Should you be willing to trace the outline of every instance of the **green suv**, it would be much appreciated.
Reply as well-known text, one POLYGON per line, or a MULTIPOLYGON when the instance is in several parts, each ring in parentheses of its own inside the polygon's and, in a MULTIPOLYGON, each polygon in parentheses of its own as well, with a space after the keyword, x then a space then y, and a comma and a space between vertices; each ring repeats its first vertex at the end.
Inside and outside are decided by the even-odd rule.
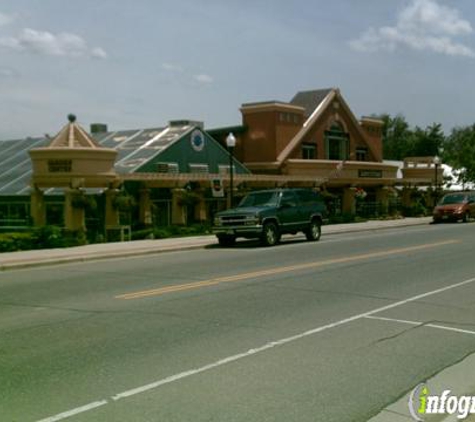
POLYGON ((234 244, 235 240, 240 237, 248 239, 258 238, 264 246, 272 246, 278 243, 282 234, 303 232, 309 241, 319 240, 321 233, 321 225, 327 221, 327 210, 322 197, 315 191, 308 189, 273 189, 253 192, 244 197, 238 207, 217 213, 214 219, 213 233, 217 236, 220 245, 227 246, 234 244))

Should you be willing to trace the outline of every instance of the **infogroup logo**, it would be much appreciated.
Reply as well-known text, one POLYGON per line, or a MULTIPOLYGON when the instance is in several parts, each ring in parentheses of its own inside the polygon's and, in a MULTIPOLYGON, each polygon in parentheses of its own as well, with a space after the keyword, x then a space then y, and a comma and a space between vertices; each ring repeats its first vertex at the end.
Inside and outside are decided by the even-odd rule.
POLYGON ((456 415, 457 419, 461 420, 466 418, 470 414, 475 414, 475 396, 461 396, 451 395, 451 390, 445 390, 439 395, 432 395, 427 384, 421 383, 412 390, 408 403, 411 416, 417 421, 423 422, 425 415, 445 414, 452 415, 456 415))

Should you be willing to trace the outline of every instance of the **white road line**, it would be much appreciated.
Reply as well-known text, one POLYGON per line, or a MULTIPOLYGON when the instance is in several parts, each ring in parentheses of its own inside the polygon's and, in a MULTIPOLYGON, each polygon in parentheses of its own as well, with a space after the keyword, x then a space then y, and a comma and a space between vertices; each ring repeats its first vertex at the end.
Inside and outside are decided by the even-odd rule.
POLYGON ((83 413, 102 406, 108 404, 108 400, 102 400, 85 405, 53 416, 43 419, 36 422, 56 422, 70 417, 78 414, 83 413))
MULTIPOLYGON (((218 367, 258 354, 271 349, 275 347, 284 345, 354 321, 369 317, 374 314, 389 310, 415 301, 473 283, 475 282, 475 277, 467 280, 421 294, 384 306, 325 325, 304 332, 293 336, 270 342, 257 348, 251 349, 245 352, 230 356, 218 361, 214 362, 201 367, 185 371, 139 387, 122 392, 111 397, 111 401, 116 401, 149 391, 157 388, 218 367)), ((109 400, 103 400, 44 419, 36 422, 56 422, 71 416, 91 410, 95 408, 109 403, 109 400)))
POLYGON ((367 316, 364 318, 383 321, 394 322, 411 325, 439 329, 456 332, 466 334, 475 335, 475 331, 468 330, 447 326, 435 324, 427 324, 423 322, 417 321, 412 321, 397 319, 383 317, 367 316))

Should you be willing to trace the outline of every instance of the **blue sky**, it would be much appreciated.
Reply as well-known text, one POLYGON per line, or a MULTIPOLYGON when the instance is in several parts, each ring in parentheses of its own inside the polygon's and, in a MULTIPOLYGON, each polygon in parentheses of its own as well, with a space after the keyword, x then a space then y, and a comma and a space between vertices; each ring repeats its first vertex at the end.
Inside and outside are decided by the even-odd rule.
POLYGON ((302 0, 287 1, 277 0, 137 0, 133 1, 109 0, 3 0, 0 5, 0 139, 55 134, 65 123, 67 113, 76 113, 79 122, 87 127, 92 122, 105 122, 113 130, 163 126, 170 120, 187 118, 204 121, 207 128, 241 124, 239 108, 242 103, 269 100, 289 101, 299 90, 338 87, 357 117, 377 113, 404 114, 411 124, 424 127, 434 122, 440 122, 447 133, 455 126, 475 124, 475 2, 468 0, 302 0))

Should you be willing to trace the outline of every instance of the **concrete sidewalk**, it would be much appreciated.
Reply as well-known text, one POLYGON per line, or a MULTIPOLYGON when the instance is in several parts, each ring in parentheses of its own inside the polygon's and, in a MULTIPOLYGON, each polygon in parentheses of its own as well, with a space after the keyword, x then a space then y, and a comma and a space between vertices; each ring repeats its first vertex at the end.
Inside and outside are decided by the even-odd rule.
MULTIPOLYGON (((445 390, 451 390, 450 396, 475 396, 475 353, 468 356, 460 362, 443 370, 426 382, 432 394, 440 394, 445 390)), ((376 416, 369 420, 369 422, 408 422, 416 420, 411 415, 409 409, 409 397, 411 392, 410 391, 396 402, 388 406, 376 416)), ((457 415, 441 415, 422 415, 421 420, 428 422, 453 422, 461 420, 457 418, 457 415)), ((462 420, 468 422, 475 422, 475 413, 462 420)))
MULTIPOLYGON (((66 248, 0 253, 0 270, 8 270, 65 263, 80 262, 94 260, 153 254, 164 252, 186 250, 203 248, 217 243, 215 235, 163 239, 95 244, 66 248)), ((323 226, 322 236, 369 231, 429 224, 431 220, 430 216, 423 218, 408 218, 393 220, 377 220, 360 223, 355 223, 323 226)))

